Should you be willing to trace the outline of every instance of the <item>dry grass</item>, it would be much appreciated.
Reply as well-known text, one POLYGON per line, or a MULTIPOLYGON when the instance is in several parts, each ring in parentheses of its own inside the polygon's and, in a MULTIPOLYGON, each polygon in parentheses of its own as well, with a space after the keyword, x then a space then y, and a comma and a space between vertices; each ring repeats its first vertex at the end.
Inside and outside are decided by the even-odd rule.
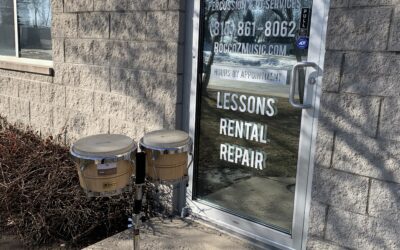
POLYGON ((115 232, 115 230, 123 228, 127 218, 131 213, 131 195, 118 196, 115 198, 87 198, 79 186, 79 182, 75 167, 69 156, 68 148, 58 145, 50 138, 43 140, 35 133, 31 131, 22 131, 7 123, 4 119, 0 117, 0 231, 7 232, 18 235, 26 245, 40 245, 63 241, 76 245, 81 245, 89 239, 93 242, 93 235, 104 237, 115 232))

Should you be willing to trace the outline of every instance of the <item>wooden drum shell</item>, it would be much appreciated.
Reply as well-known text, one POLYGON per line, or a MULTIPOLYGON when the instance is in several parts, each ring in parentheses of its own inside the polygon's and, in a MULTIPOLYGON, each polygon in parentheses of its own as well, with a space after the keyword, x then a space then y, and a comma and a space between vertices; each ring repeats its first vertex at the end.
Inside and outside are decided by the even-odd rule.
POLYGON ((134 172, 135 167, 131 161, 125 160, 121 160, 116 163, 116 173, 107 175, 99 175, 98 172, 97 167, 94 161, 85 160, 85 165, 82 171, 79 163, 77 167, 79 177, 80 185, 85 191, 89 193, 91 192, 108 194, 113 192, 117 193, 126 187, 130 185, 131 181, 131 177, 134 172))
POLYGON ((178 180, 184 177, 187 173, 188 154, 187 152, 171 154, 160 154, 159 152, 148 149, 145 149, 146 155, 146 174, 148 178, 154 180, 167 181, 171 181, 178 180))
POLYGON ((94 197, 99 196, 110 196, 119 194, 127 190, 131 189, 131 178, 135 169, 135 162, 137 150, 137 145, 135 141, 125 135, 115 134, 97 134, 81 138, 71 145, 70 151, 72 158, 75 162, 78 173, 80 185, 84 190, 88 196, 94 197))

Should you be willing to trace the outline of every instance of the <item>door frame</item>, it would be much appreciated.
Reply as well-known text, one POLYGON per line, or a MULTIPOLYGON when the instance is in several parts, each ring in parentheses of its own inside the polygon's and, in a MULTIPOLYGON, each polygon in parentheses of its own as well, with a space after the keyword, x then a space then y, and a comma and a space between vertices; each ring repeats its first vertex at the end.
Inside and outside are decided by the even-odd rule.
MULTIPOLYGON (((292 236, 247 220, 207 205, 205 201, 199 202, 192 198, 193 188, 193 173, 194 163, 189 168, 189 185, 187 195, 187 202, 192 214, 224 230, 244 238, 255 241, 262 246, 271 246, 283 249, 306 249, 309 215, 311 200, 312 179, 314 167, 315 144, 318 125, 318 118, 325 50, 325 41, 329 6, 330 0, 313 0, 308 57, 308 61, 314 62, 320 66, 316 76, 316 84, 307 86, 305 93, 305 100, 313 105, 314 109, 303 110, 298 159, 298 169, 296 179, 296 189, 295 194, 292 236)), ((200 20, 201 16, 200 5, 203 0, 186 1, 186 25, 184 81, 183 92, 183 127, 188 130, 196 146, 196 127, 198 87, 198 65, 200 52, 199 48, 200 40, 200 20)))

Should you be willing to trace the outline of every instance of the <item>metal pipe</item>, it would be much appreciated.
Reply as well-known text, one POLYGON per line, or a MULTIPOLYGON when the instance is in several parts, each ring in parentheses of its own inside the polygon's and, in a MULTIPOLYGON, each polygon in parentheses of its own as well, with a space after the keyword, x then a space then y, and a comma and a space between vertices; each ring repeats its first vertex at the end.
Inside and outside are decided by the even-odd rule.
POLYGON ((145 182, 145 171, 146 165, 145 163, 146 159, 146 155, 144 152, 140 152, 136 154, 136 174, 135 187, 134 206, 133 213, 134 211, 133 220, 134 218, 133 237, 133 249, 136 250, 140 250, 140 243, 139 245, 140 237, 140 233, 139 229, 140 223, 140 215, 142 207, 143 190, 143 186, 145 182))

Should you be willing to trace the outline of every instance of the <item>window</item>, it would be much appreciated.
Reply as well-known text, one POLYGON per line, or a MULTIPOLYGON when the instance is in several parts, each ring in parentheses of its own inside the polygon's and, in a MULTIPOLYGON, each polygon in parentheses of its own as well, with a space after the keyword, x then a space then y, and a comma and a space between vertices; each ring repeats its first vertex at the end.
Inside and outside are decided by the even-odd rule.
POLYGON ((50 0, 0 0, 0 56, 11 56, 15 57, 45 60, 52 60, 51 27, 51 13, 50 0))

